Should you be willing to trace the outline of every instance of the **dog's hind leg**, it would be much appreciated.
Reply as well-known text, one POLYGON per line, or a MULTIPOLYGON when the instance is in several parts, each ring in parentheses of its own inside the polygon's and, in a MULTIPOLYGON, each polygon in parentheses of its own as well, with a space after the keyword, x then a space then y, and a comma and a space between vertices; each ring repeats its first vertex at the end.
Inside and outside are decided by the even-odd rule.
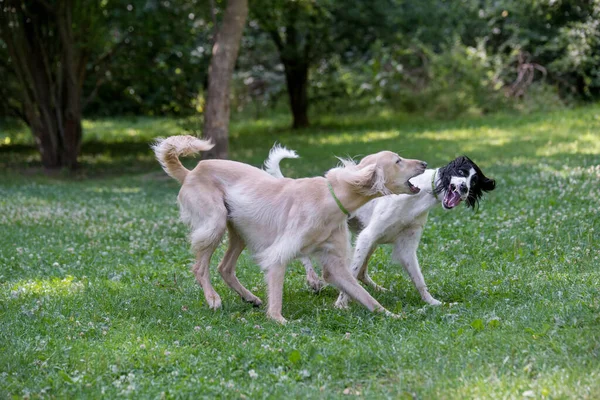
POLYGON ((375 249, 376 248, 372 248, 365 259, 363 264, 363 268, 359 272, 357 279, 362 282, 366 285, 371 287, 377 291, 383 292, 387 292, 387 289, 375 283, 372 279, 368 274, 368 262, 375 249))
POLYGON ((325 286, 324 282, 320 280, 314 269, 310 257, 301 257, 301 261, 305 268, 306 272, 306 277, 308 285, 312 288, 313 291, 318 292, 325 286))
POLYGON ((221 307, 221 298, 211 285, 210 278, 210 260, 212 255, 219 244, 224 233, 225 229, 226 213, 220 218, 213 218, 209 221, 205 221, 201 227, 194 230, 191 235, 192 247, 196 255, 196 261, 192 268, 194 274, 196 279, 203 289, 205 298, 210 308, 215 310, 221 307))
POLYGON ((377 246, 377 242, 378 236, 372 233, 371 230, 364 230, 357 238, 351 268, 353 274, 358 280, 371 287, 379 291, 386 291, 386 289, 380 286, 373 281, 368 274, 368 262, 377 246))
POLYGON ((220 274, 226 283, 241 296, 244 301, 251 303, 255 306, 259 306, 263 303, 260 299, 242 285, 235 274, 236 267, 236 263, 241 253, 245 247, 245 243, 234 228, 228 222, 227 226, 229 239, 229 246, 218 268, 220 274))
POLYGON ((400 263, 407 272, 421 296, 422 300, 431 305, 438 305, 443 304, 437 300, 429 293, 421 271, 417 256, 417 250, 422 232, 422 227, 416 229, 412 229, 402 234, 396 241, 392 255, 392 259, 396 262, 400 263))

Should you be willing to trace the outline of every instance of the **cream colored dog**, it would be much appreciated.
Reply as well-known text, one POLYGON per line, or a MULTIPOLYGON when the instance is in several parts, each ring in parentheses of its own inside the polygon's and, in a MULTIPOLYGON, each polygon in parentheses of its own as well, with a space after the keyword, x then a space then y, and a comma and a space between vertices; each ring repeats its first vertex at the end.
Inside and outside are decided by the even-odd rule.
POLYGON ((281 313, 283 284, 287 264, 298 256, 315 254, 321 259, 324 279, 372 311, 380 311, 391 315, 353 277, 348 267, 351 256, 350 237, 346 222, 347 214, 357 209, 373 198, 392 193, 416 193, 420 190, 409 183, 409 179, 424 172, 426 162, 403 159, 393 152, 383 151, 363 158, 359 164, 343 159, 343 166, 331 170, 323 177, 296 179, 278 179, 259 169, 239 162, 224 160, 203 160, 191 171, 182 166, 178 157, 212 149, 213 145, 208 141, 189 136, 175 136, 165 139, 159 139, 153 147, 157 158, 168 175, 182 183, 178 198, 182 220, 191 226, 191 243, 196 256, 193 271, 211 309, 221 308, 221 299, 210 283, 209 270, 210 259, 227 229, 229 236, 229 246, 218 269, 225 282, 246 301, 258 306, 262 301, 242 285, 235 275, 236 260, 247 245, 255 260, 265 272, 268 289, 268 301, 267 315, 280 323, 286 322, 281 313))

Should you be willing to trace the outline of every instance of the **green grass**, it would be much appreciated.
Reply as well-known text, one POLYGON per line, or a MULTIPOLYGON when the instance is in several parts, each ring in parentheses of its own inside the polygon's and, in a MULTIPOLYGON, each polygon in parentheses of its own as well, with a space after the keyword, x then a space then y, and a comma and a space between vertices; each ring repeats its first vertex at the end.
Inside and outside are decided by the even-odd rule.
MULTIPOLYGON (((275 139, 299 152, 303 158, 284 162, 283 172, 292 176, 317 175, 336 164, 335 155, 363 155, 386 148, 440 166, 463 152, 476 161, 487 175, 497 180, 497 190, 487 195, 477 213, 463 208, 450 212, 432 211, 418 254, 432 295, 456 306, 427 307, 400 267, 390 264, 390 248, 378 248, 369 266, 374 279, 392 290, 374 295, 386 307, 405 316, 401 321, 374 315, 354 303, 346 312, 332 307, 338 293, 330 286, 315 296, 305 286, 302 266, 296 261, 289 267, 284 291, 284 317, 294 321, 283 327, 267 320, 263 308, 252 308, 226 287, 214 269, 225 248, 221 246, 213 259, 213 284, 223 299, 223 311, 210 312, 189 269, 191 258, 184 225, 179 223, 176 203, 177 183, 165 177, 146 145, 153 137, 180 133, 183 127, 193 128, 194 121, 140 118, 87 121, 82 171, 75 176, 44 176, 26 134, 16 125, 0 134, 0 397, 81 398, 214 398, 273 398, 342 397, 345 393, 374 398, 600 398, 600 235, 600 105, 585 108, 525 116, 502 115, 446 122, 394 115, 323 117, 313 128, 299 133, 288 131, 286 118, 236 123, 232 126, 232 158, 259 166, 275 139)), ((238 265, 239 279, 265 301, 265 287, 260 269, 244 253, 238 265)))

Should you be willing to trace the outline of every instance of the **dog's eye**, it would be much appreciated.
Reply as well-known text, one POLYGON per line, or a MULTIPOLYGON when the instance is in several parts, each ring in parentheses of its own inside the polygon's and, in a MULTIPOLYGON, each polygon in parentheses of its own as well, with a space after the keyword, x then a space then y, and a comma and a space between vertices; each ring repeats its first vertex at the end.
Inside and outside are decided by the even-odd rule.
POLYGON ((458 174, 461 176, 465 176, 465 172, 462 170, 458 170, 458 174))
POLYGON ((399 158, 396 163, 399 164, 403 161, 401 160, 403 159, 399 158))

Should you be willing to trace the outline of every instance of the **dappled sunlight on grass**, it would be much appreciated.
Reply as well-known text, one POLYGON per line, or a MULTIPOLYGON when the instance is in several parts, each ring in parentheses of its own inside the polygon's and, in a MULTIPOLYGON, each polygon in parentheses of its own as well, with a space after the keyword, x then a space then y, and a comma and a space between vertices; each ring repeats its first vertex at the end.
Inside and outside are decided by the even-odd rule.
POLYGON ((91 187, 93 188, 88 188, 84 190, 97 193, 137 193, 141 192, 141 188, 139 187, 119 187, 115 188, 99 187, 91 187))
POLYGON ((289 115, 285 114, 278 114, 268 118, 263 118, 251 120, 245 120, 239 121, 233 120, 230 124, 230 136, 235 138, 236 137, 251 135, 256 135, 261 136, 268 133, 279 132, 291 132, 291 119, 289 115))
POLYGON ((83 290, 86 284, 85 280, 77 280, 74 276, 68 275, 64 278, 57 278, 57 277, 45 279, 31 280, 23 280, 7 285, 8 288, 3 297, 8 298, 16 298, 28 295, 35 295, 39 296, 43 295, 60 296, 68 296, 79 292, 83 290))
POLYGON ((160 136, 164 137, 183 134, 184 130, 180 125, 181 119, 174 118, 146 117, 121 117, 117 118, 88 120, 83 120, 84 137, 84 141, 100 141, 106 143, 116 143, 132 141, 137 142, 146 142, 160 136))
POLYGON ((454 398, 495 398, 492 393, 510 393, 509 398, 596 398, 598 394, 596 382, 600 377, 600 371, 581 370, 580 366, 574 365, 569 368, 561 368, 551 372, 541 373, 535 370, 535 359, 532 354, 530 363, 516 363, 508 353, 504 360, 493 360, 488 367, 492 369, 485 377, 473 378, 462 377, 457 380, 457 387, 446 392, 443 397, 454 398), (534 380, 521 375, 523 372, 534 380))
POLYGON ((400 131, 369 131, 369 132, 357 134, 358 133, 347 133, 323 134, 316 136, 312 136, 308 138, 307 142, 312 145, 317 144, 324 144, 337 145, 355 143, 359 142, 364 143, 380 140, 388 140, 400 137, 400 131))
POLYGON ((583 135, 577 135, 577 137, 573 138, 568 141, 558 142, 549 141, 544 145, 538 148, 535 154, 538 156, 553 156, 559 154, 600 154, 600 132, 597 134, 588 133, 583 135))
POLYGON ((503 129, 493 128, 484 126, 484 127, 463 128, 449 129, 441 131, 426 130, 421 132, 415 133, 415 137, 417 137, 434 141, 440 140, 445 141, 457 141, 455 140, 468 141, 476 137, 478 140, 484 139, 487 144, 493 141, 508 141, 508 138, 516 134, 516 132, 503 129))

